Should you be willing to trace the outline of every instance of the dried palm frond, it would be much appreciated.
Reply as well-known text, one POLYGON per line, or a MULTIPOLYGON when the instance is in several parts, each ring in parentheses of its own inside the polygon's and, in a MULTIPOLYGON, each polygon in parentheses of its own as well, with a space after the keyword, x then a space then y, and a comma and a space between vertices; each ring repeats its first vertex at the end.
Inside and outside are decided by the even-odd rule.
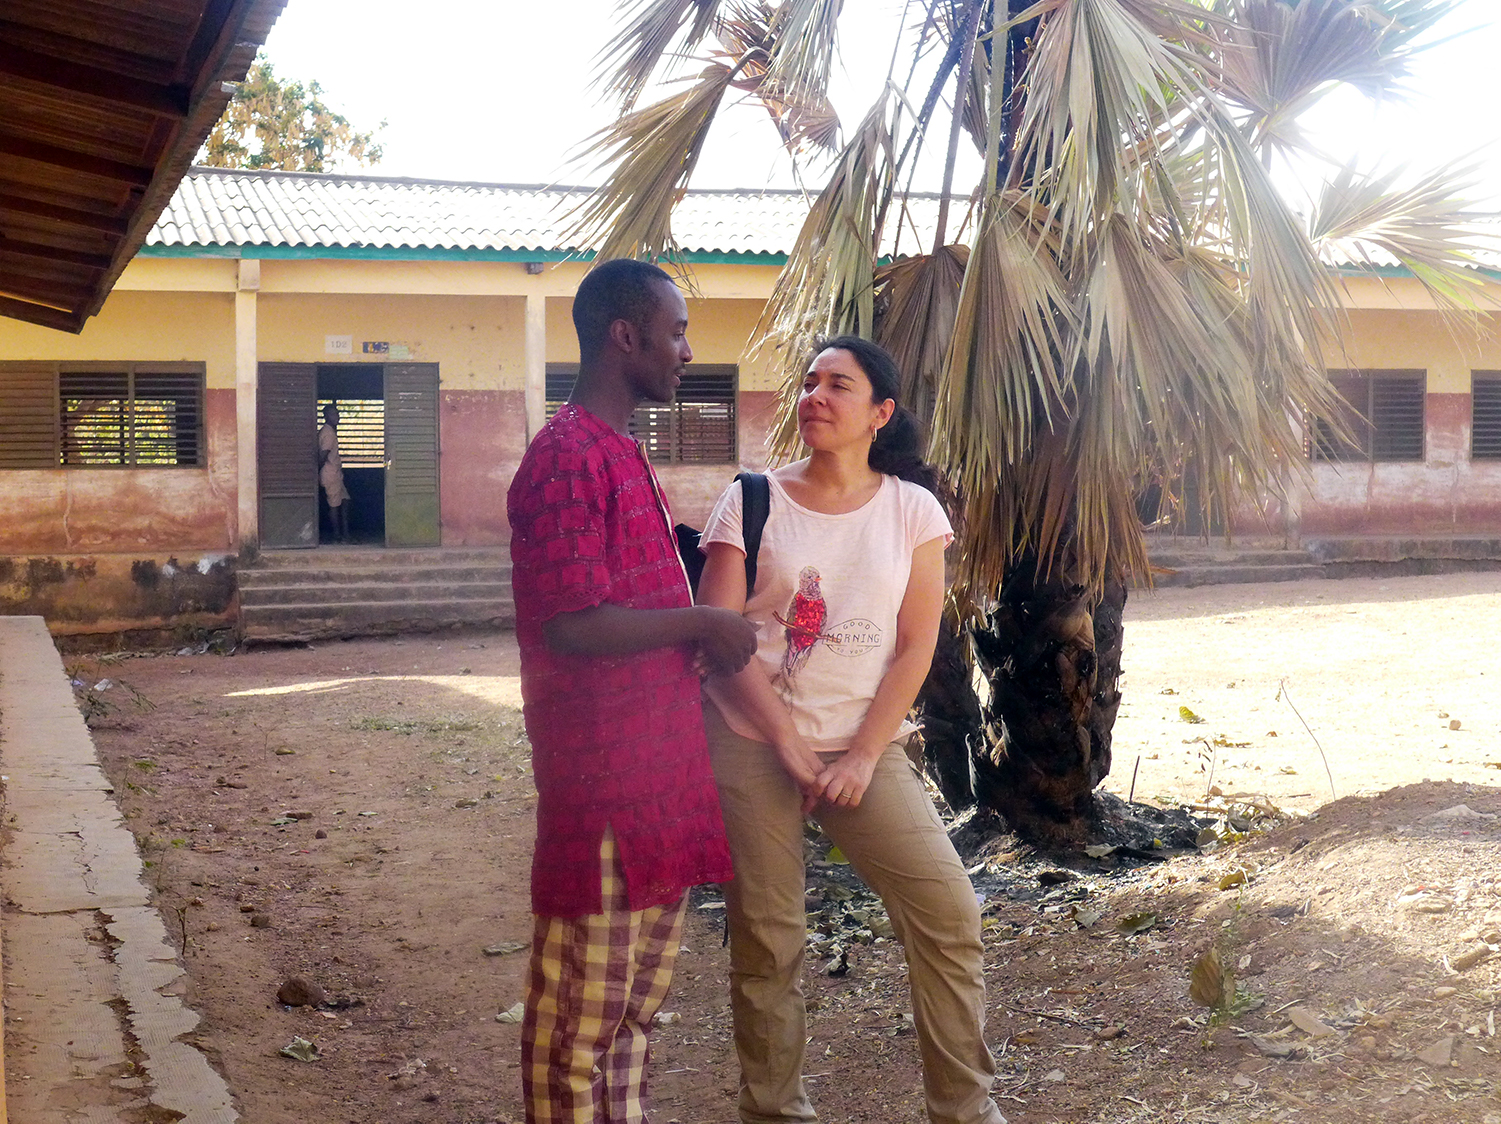
POLYGON ((1414 50, 1413 39, 1455 8, 1457 0, 1408 0, 1396 3, 1351 4, 1348 0, 1304 0, 1296 5, 1283 0, 1221 0, 1212 6, 1235 17, 1221 28, 1217 53, 1223 76, 1222 93, 1251 113, 1248 122, 1254 144, 1294 148, 1303 146, 1295 120, 1334 83, 1348 83, 1372 98, 1397 93, 1414 50))
POLYGON ((1150 3, 1122 0, 1107 4, 1091 0, 1044 0, 1023 15, 1041 13, 1047 24, 1026 69, 1027 89, 1008 186, 1022 187, 1048 202, 1067 259, 1083 252, 1098 215, 1111 209, 1140 162, 1130 154, 1158 146, 1162 134, 1156 126, 1185 95, 1193 104, 1209 96, 1193 55, 1181 42, 1203 38, 1189 21, 1204 10, 1166 0, 1150 3))
MULTIPOLYGON (((883 94, 841 153, 827 185, 814 202, 753 335, 759 349, 770 348, 778 352, 777 362, 783 373, 783 404, 794 402, 803 371, 802 363, 815 337, 847 333, 870 337, 874 328, 874 267, 880 235, 875 219, 892 174, 893 156, 888 120, 891 98, 883 94)), ((790 408, 783 411, 781 425, 773 440, 774 451, 781 455, 796 446, 796 427, 790 408)))
POLYGON ((1362 174, 1347 165, 1326 183, 1310 218, 1310 237, 1328 265, 1376 270, 1396 263, 1407 269, 1424 285, 1438 306, 1455 312, 1473 312, 1488 281, 1476 270, 1474 221, 1463 195, 1479 169, 1470 163, 1439 168, 1406 187, 1397 187, 1404 174, 1402 167, 1378 174, 1362 174))
POLYGON ((680 51, 686 55, 704 41, 714 26, 722 0, 622 0, 620 7, 625 11, 635 2, 635 10, 624 31, 601 51, 596 61, 599 71, 597 81, 609 93, 618 97, 623 111, 632 109, 668 50, 692 18, 691 28, 681 40, 680 51))
POLYGON ((964 277, 948 356, 939 381, 933 425, 932 458, 964 498, 967 539, 961 559, 961 585, 983 591, 995 583, 1016 554, 1015 526, 996 509, 996 491, 1001 477, 1034 452, 1034 435, 1044 430, 1069 396, 1071 376, 1063 367, 1072 316, 1069 287, 1053 256, 1057 248, 1043 222, 1045 216, 1019 193, 986 198, 964 277))
POLYGON ((891 353, 903 378, 902 403, 923 420, 931 418, 934 396, 951 341, 969 252, 968 246, 949 245, 934 253, 907 258, 879 269, 875 275, 876 300, 874 340, 891 353))
POLYGON ((845 0, 781 0, 772 27, 775 43, 765 87, 768 94, 796 103, 824 98, 827 93, 838 20, 845 0))
POLYGON ((597 262, 619 257, 663 258, 677 249, 671 231, 671 212, 684 191, 716 113, 733 76, 731 67, 713 63, 683 92, 633 112, 597 133, 579 159, 599 154, 602 165, 616 165, 606 180, 569 214, 578 217, 566 235, 572 244, 595 249, 597 262))
POLYGON ((738 60, 738 74, 733 83, 735 87, 755 96, 768 111, 788 151, 795 156, 810 147, 830 152, 837 147, 840 122, 832 104, 822 92, 806 92, 799 101, 784 90, 771 88, 767 77, 776 42, 774 31, 775 11, 766 0, 737 4, 720 24, 717 35, 728 59, 738 60))

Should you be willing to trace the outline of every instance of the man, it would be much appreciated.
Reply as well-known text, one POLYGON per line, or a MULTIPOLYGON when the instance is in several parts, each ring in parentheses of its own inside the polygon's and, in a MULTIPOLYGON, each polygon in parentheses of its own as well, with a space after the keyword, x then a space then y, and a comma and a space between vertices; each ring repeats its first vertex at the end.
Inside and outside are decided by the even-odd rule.
POLYGON ((686 302, 669 276, 654 265, 622 258, 596 266, 580 286, 572 310, 580 348, 580 373, 569 401, 532 441, 507 494, 524 711, 539 798, 532 878, 534 937, 522 1037, 523 1084, 527 1122, 644 1122, 648 1031, 670 983, 689 886, 730 878, 731 867, 702 727, 697 669, 731 673, 746 665, 754 651, 755 629, 737 613, 692 605, 667 506, 641 445, 628 435, 629 418, 640 401, 669 402, 689 359, 686 302))
POLYGON ((325 493, 330 512, 331 526, 335 540, 342 543, 348 540, 348 493, 345 487, 338 447, 337 428, 340 418, 336 405, 330 402, 323 410, 324 425, 320 429, 318 437, 318 457, 320 482, 325 493))

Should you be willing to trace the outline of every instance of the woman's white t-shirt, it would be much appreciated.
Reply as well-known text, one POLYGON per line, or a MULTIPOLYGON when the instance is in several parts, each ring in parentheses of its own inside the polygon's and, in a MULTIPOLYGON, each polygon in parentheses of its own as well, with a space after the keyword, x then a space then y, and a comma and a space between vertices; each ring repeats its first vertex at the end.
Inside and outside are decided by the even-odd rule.
MULTIPOLYGON (((748 598, 744 615, 759 629, 756 660, 790 710, 794 724, 812 748, 822 751, 847 749, 895 655, 897 615, 906 592, 914 549, 936 538, 952 541, 952 526, 934 496, 918 485, 885 475, 873 498, 855 511, 839 514, 818 513, 795 503, 772 474, 769 513, 758 554, 756 586, 748 598)), ((701 544, 726 543, 744 552, 741 485, 734 481, 717 501, 702 535, 701 544)), ((764 741, 764 737, 711 680, 707 691, 732 730, 747 738, 764 741)), ((916 729, 906 722, 897 737, 916 729)))

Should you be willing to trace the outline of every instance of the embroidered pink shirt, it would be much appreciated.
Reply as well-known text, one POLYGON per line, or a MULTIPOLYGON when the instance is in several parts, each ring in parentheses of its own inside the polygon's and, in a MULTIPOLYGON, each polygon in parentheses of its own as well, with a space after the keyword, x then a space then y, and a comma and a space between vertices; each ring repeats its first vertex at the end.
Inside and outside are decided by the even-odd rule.
POLYGON ((538 794, 538 836, 532 871, 532 910, 546 916, 578 916, 601 911, 600 845, 605 827, 613 828, 631 910, 673 903, 689 886, 729 879, 732 870, 703 730, 699 683, 688 647, 664 648, 616 658, 555 654, 546 645, 541 626, 555 615, 609 603, 635 609, 680 609, 693 603, 671 531, 670 513, 641 446, 587 411, 570 403, 542 428, 527 451, 507 494, 525 718, 538 794))

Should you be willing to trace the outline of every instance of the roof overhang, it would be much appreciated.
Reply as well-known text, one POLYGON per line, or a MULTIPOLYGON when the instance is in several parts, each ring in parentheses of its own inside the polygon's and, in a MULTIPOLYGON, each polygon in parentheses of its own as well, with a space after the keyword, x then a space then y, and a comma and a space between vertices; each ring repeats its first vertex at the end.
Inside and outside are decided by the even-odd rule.
POLYGON ((287 0, 9 0, 0 7, 0 315, 76 333, 98 311, 127 263, 139 249, 229 101, 228 83, 241 81, 287 0))

